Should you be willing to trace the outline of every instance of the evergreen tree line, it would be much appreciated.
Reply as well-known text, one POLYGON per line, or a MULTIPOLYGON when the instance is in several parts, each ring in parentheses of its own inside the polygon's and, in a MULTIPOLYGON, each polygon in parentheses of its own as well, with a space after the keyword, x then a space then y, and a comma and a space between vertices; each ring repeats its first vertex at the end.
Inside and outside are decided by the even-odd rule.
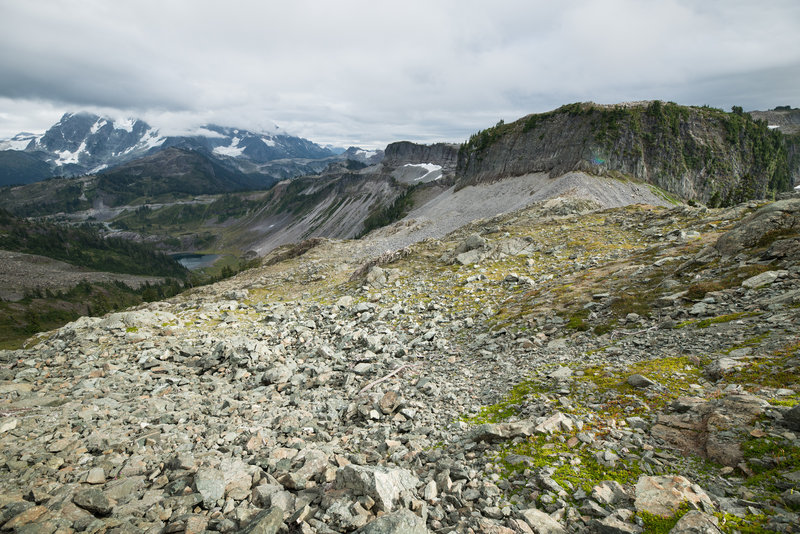
POLYGON ((0 209, 0 249, 44 256, 94 270, 117 273, 178 278, 184 281, 188 276, 188 270, 166 254, 157 251, 150 245, 113 237, 103 237, 97 228, 87 224, 79 226, 69 226, 18 218, 5 211, 0 209))

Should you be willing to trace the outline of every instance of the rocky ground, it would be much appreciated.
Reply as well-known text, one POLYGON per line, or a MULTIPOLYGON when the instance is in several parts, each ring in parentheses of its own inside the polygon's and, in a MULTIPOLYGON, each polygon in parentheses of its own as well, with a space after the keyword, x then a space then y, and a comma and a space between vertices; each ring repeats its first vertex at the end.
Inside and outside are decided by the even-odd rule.
POLYGON ((26 533, 113 532, 489 533, 796 532, 800 517, 800 327, 800 198, 791 198, 763 206, 754 202, 730 209, 629 207, 594 212, 587 201, 547 203, 471 224, 439 240, 428 240, 366 262, 364 243, 318 241, 275 251, 260 268, 171 300, 101 318, 85 318, 32 340, 27 349, 0 353, 0 530, 26 533))

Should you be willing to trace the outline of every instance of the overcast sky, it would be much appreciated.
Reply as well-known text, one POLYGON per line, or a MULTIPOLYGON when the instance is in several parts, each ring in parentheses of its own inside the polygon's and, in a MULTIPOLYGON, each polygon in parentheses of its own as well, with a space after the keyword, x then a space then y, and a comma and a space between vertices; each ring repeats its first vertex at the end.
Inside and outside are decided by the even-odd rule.
POLYGON ((338 1, 74 0, 1 0, 0 5, 0 139, 24 130, 42 132, 67 111, 87 110, 118 116, 137 116, 169 133, 207 122, 266 131, 276 126, 324 145, 379 147, 396 140, 460 142, 479 129, 575 101, 615 102, 656 99, 724 108, 766 109, 781 105, 800 106, 800 0, 701 0, 578 0, 338 1))

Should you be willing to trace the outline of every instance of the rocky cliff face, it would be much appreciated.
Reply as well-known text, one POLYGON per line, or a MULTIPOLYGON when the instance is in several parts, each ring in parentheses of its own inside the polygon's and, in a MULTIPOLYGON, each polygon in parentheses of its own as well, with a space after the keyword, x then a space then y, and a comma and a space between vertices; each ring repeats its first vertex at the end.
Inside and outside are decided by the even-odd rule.
POLYGON ((790 188, 791 182, 786 145, 782 135, 743 113, 725 113, 715 109, 686 107, 655 101, 647 103, 610 106, 590 104, 571 104, 549 113, 529 116, 507 125, 501 123, 472 137, 460 150, 457 171, 460 183, 469 184, 533 172, 549 172, 553 177, 572 170, 582 170, 593 174, 628 177, 648 182, 688 200, 696 200, 713 205, 726 205, 750 198, 763 198, 790 188))
POLYGON ((445 172, 452 172, 456 167, 457 163, 459 146, 457 144, 439 143, 428 145, 421 144, 404 141, 389 144, 386 148, 383 163, 388 166, 395 167, 406 164, 428 163, 440 165, 445 172))

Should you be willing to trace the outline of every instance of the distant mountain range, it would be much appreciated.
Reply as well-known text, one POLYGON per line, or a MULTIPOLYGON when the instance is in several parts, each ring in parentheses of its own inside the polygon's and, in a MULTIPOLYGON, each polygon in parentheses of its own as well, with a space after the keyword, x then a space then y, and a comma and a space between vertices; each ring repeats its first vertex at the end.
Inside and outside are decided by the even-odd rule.
POLYGON ((29 183, 56 176, 68 177, 100 173, 144 157, 153 155, 170 148, 177 148, 199 153, 214 164, 250 177, 241 181, 268 185, 278 180, 321 171, 333 160, 349 158, 372 164, 377 152, 351 148, 347 150, 320 146, 308 140, 283 133, 256 133, 238 128, 208 125, 199 128, 190 135, 166 136, 140 119, 116 120, 84 112, 66 114, 43 134, 20 133, 10 139, 0 141, 0 185, 29 183))

